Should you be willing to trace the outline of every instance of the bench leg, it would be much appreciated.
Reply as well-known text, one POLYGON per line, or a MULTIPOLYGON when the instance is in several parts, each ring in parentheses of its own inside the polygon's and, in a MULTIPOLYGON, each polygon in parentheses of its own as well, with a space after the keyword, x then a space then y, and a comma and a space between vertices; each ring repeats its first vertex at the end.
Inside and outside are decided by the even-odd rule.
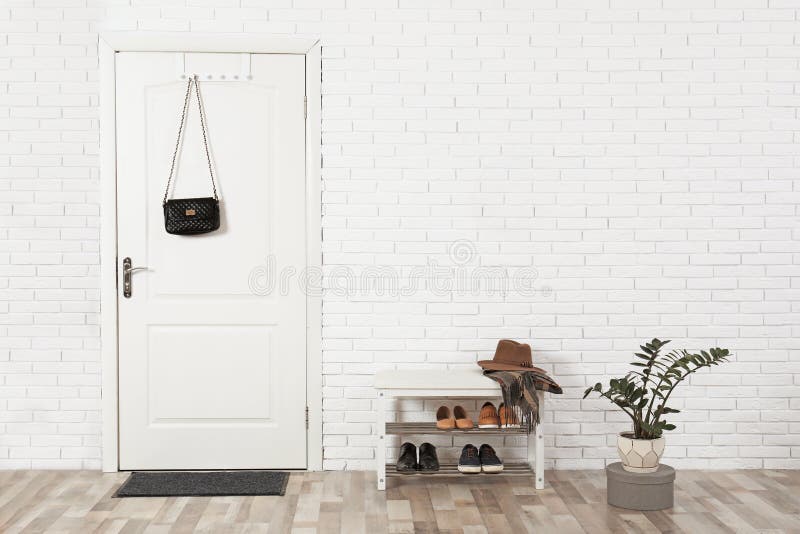
POLYGON ((535 489, 543 489, 545 477, 544 472, 544 451, 543 428, 543 421, 544 395, 542 391, 537 391, 539 406, 540 422, 536 427, 533 433, 528 435, 528 463, 533 471, 535 476, 535 489))
POLYGON ((379 391, 377 399, 377 420, 376 424, 377 428, 376 458, 377 488, 380 491, 385 490, 386 484, 386 399, 383 391, 379 391))

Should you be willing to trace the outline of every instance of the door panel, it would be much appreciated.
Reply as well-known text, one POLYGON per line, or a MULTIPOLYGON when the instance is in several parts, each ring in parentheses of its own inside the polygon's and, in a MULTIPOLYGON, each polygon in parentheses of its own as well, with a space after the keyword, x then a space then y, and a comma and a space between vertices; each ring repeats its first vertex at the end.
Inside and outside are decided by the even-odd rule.
MULTIPOLYGON (((253 54, 250 58, 251 77, 240 81, 199 81, 221 208, 221 230, 197 236, 174 236, 164 231, 162 202, 186 87, 177 65, 186 65, 191 73, 239 72, 242 54, 147 53, 117 53, 116 66, 117 114, 118 258, 131 257, 134 266, 148 267, 132 274, 132 298, 119 298, 120 469, 303 468, 306 462, 305 395, 305 298, 298 283, 289 284, 287 291, 255 292, 249 287, 252 269, 269 264, 272 274, 287 268, 305 268, 305 136, 304 113, 305 69, 303 56, 253 54)), ((192 95, 170 198, 211 196, 211 184, 203 146, 196 100, 192 95)))
POLYGON ((270 383, 270 339, 271 327, 262 326, 208 325, 155 325, 148 329, 149 407, 151 423, 194 423, 206 421, 243 421, 268 423, 270 419, 270 389, 263 386, 270 383), (225 358, 218 358, 216 354, 225 354, 225 358))

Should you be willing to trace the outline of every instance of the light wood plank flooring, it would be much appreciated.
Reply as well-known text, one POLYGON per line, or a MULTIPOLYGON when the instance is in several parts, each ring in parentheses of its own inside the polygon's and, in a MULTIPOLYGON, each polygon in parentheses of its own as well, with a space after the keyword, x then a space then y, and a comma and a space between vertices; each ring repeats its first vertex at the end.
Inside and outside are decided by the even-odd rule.
POLYGON ((349 533, 411 532, 520 533, 685 532, 689 533, 740 532, 800 532, 800 471, 678 471, 675 508, 667 511, 638 513, 611 507, 605 503, 605 479, 603 471, 549 471, 547 488, 536 492, 529 477, 477 476, 392 478, 386 492, 376 491, 374 472, 292 473, 285 497, 145 498, 111 499, 111 495, 128 475, 81 471, 0 471, 0 533, 67 532, 174 533, 187 532, 242 533, 246 532, 349 533))

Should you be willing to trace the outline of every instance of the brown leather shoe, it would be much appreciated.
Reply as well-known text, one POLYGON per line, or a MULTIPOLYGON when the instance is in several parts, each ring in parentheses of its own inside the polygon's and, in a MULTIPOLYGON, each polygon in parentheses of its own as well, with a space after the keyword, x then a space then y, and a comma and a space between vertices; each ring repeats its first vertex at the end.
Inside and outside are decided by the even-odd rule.
POLYGON ((520 428, 520 423, 516 413, 513 408, 508 407, 503 403, 501 403, 498 412, 501 427, 516 428, 520 428))
POLYGON ((478 423, 478 428, 499 428, 500 420, 498 413, 494 405, 490 402, 483 403, 483 405, 479 414, 478 423))
POLYGON ((453 412, 455 420, 456 427, 459 429, 470 429, 474 427, 474 423, 467 415, 465 409, 461 406, 455 406, 453 412))
POLYGON ((450 409, 446 406, 440 406, 436 413, 436 420, 437 418, 436 426, 438 429, 445 430, 451 430, 455 428, 456 424, 456 420, 451 416, 450 409))

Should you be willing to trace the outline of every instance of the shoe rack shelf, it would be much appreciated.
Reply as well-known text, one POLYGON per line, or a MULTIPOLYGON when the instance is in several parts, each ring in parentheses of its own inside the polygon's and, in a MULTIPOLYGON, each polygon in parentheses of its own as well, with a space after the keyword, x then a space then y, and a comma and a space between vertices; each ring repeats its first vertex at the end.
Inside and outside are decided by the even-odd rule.
MULTIPOLYGON (((527 435, 528 462, 506 463, 502 473, 481 473, 482 476, 533 475, 535 489, 544 489, 544 450, 543 427, 542 422, 529 434, 524 428, 468 429, 441 430, 432 422, 392 422, 387 420, 389 404, 393 401, 408 398, 459 399, 470 398, 496 401, 502 397, 498 383, 484 376, 480 369, 446 370, 381 371, 375 376, 375 387, 377 391, 376 464, 378 490, 385 490, 387 477, 444 476, 470 476, 458 472, 456 464, 440 464, 440 471, 403 473, 395 471, 393 462, 387 465, 387 435, 437 435, 448 434, 486 436, 527 435)), ((544 408, 544 394, 538 391, 540 418, 544 408)))
POLYGON ((473 473, 465 474, 458 471, 457 464, 451 463, 446 463, 440 464, 440 469, 437 471, 423 472, 419 471, 405 472, 399 472, 395 470, 395 464, 386 464, 386 476, 400 478, 404 477, 425 476, 463 476, 467 477, 478 476, 532 476, 532 469, 527 463, 519 462, 514 463, 505 463, 502 473, 473 473))
POLYGON ((385 433, 391 435, 430 434, 445 434, 506 436, 512 434, 526 434, 525 428, 478 428, 477 426, 470 429, 461 429, 443 430, 436 427, 435 423, 421 422, 387 422, 385 433))

